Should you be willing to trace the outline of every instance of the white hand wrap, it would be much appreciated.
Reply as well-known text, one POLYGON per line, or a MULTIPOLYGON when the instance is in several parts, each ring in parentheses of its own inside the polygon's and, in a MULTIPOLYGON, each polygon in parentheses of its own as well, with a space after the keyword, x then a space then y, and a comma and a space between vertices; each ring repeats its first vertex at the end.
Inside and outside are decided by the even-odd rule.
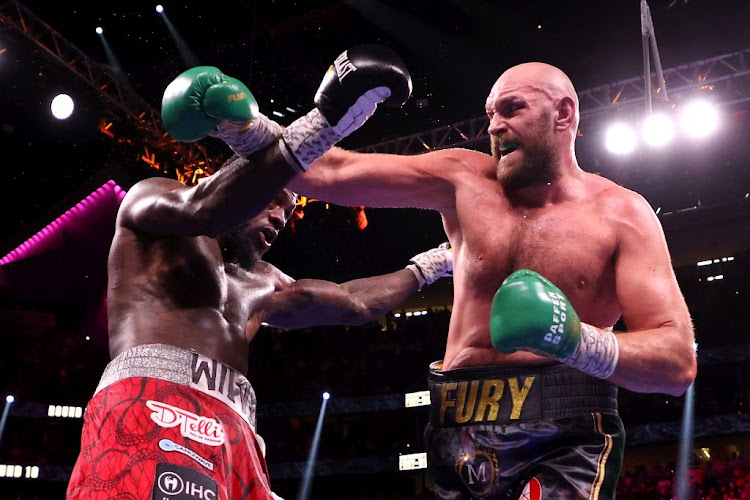
POLYGON ((568 357, 562 360, 562 362, 587 374, 598 378, 605 379, 609 378, 615 370, 619 359, 619 344, 616 336, 611 329, 601 330, 585 323, 581 323, 581 341, 574 352, 568 357))
POLYGON ((339 141, 357 129, 374 114, 378 104, 389 97, 392 92, 386 87, 380 87, 369 90, 361 96, 340 120, 335 125, 331 125, 317 107, 285 128, 282 135, 287 151, 282 148, 285 157, 292 167, 301 172, 306 171, 312 163, 328 151, 339 141))
POLYGON ((240 156, 246 159, 254 153, 268 146, 279 139, 282 134, 282 126, 260 113, 256 118, 251 121, 235 121, 225 120, 221 122, 211 134, 211 136, 221 139, 236 153, 240 156))
POLYGON ((453 253, 451 249, 442 247, 438 247, 419 254, 410 259, 411 264, 405 266, 413 272, 419 283, 419 291, 425 284, 429 285, 443 277, 452 276, 453 266, 453 253))

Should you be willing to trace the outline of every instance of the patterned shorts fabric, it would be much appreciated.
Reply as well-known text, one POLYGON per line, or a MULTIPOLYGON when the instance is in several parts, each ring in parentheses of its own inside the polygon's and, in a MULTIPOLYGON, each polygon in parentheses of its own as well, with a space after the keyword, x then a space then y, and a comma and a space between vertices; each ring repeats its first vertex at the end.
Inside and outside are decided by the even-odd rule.
POLYGON ((100 500, 108 499, 201 500, 220 500, 235 499, 264 500, 273 498, 266 464, 261 447, 252 428, 231 408, 217 399, 185 385, 149 377, 130 377, 115 382, 97 392, 86 408, 79 456, 72 473, 67 492, 67 499, 100 500))

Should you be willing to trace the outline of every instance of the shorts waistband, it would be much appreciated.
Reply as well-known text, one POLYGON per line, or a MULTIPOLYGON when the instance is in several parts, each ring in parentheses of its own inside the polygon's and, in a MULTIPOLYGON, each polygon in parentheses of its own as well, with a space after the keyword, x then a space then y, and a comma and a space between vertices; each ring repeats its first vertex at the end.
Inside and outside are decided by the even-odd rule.
POLYGON ((165 344, 147 344, 134 347, 119 354, 106 366, 95 393, 120 380, 132 377, 146 377, 159 379, 190 387, 220 401, 233 410, 255 430, 256 426, 256 396, 252 386, 245 376, 230 366, 196 352, 165 344))
POLYGON ((438 361, 430 364, 428 380, 431 401, 430 410, 430 423, 437 427, 446 427, 485 424, 498 424, 574 416, 594 412, 618 415, 617 387, 603 380, 592 377, 572 368, 562 365, 539 367, 500 368, 496 366, 483 366, 442 371, 442 362, 438 361))

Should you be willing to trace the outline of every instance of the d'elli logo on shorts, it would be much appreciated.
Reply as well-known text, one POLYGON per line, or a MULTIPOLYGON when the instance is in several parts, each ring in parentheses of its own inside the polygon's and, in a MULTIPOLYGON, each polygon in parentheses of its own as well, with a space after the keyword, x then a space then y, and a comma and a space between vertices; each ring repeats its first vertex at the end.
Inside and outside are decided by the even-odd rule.
POLYGON ((146 406, 154 412, 149 416, 157 425, 167 428, 175 427, 179 426, 181 435, 189 439, 211 446, 221 446, 225 441, 225 432, 222 425, 212 418, 201 416, 180 408, 158 401, 148 400, 146 406))
POLYGON ((458 475, 474 497, 480 498, 491 493, 497 476, 499 472, 499 463, 495 454, 490 450, 485 451, 478 448, 475 451, 463 454, 456 462, 455 469, 458 475))

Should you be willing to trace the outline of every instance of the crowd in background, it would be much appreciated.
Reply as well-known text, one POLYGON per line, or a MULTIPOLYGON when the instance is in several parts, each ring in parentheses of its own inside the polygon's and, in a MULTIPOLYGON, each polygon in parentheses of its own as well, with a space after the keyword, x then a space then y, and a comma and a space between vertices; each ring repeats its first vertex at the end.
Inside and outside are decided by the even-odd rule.
MULTIPOLYGON (((417 316, 391 315, 358 327, 326 327, 285 332, 265 325, 250 345, 250 368, 248 376, 256 391, 259 407, 286 403, 319 401, 323 391, 329 391, 334 399, 394 395, 425 390, 428 364, 441 358, 445 348, 451 310, 441 304, 417 316)), ((109 358, 106 342, 86 337, 76 330, 75 311, 47 309, 18 304, 1 310, 0 327, 5 352, 14 355, 0 357, 0 370, 4 374, 0 391, 14 394, 19 403, 86 405, 109 358)), ((750 275, 750 252, 745 252, 726 262, 703 266, 687 266, 676 271, 695 323, 699 356, 708 355, 713 361, 701 364, 695 386, 696 421, 709 416, 746 413, 750 403, 750 357, 735 354, 750 351, 744 311, 750 287, 743 277, 750 275), (717 351, 736 355, 729 360, 715 359, 717 351), (721 274, 722 279, 706 279, 721 274)), ((422 434, 428 410, 424 407, 359 413, 330 413, 325 420, 319 460, 351 459, 370 456, 385 457, 422 450, 422 434)), ((81 420, 10 417, 0 445, 0 463, 71 466, 77 454, 81 420)), ((305 461, 311 444, 318 412, 259 419, 258 430, 268 444, 268 464, 305 461)), ((741 456, 696 464, 690 487, 695 499, 750 499, 750 470, 741 456)), ((680 422, 685 398, 620 391, 620 411, 627 429, 656 422, 680 422)), ((618 499, 672 499, 673 466, 651 471, 643 467, 624 471, 618 487, 618 499)), ((370 498, 420 498, 430 490, 409 484, 405 484, 370 498)), ((366 498, 358 495, 334 498, 366 498)))

